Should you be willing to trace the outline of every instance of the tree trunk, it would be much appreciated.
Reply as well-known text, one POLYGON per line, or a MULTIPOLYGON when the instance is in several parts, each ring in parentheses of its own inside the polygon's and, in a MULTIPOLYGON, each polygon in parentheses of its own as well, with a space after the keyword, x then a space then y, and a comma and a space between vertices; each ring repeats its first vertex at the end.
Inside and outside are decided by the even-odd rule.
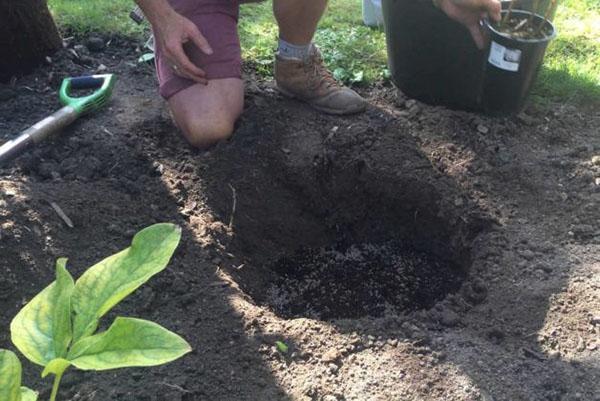
POLYGON ((27 73, 40 64, 44 59, 62 46, 61 38, 47 6, 47 0, 0 0, 0 82, 7 81, 13 76, 19 76, 27 73))

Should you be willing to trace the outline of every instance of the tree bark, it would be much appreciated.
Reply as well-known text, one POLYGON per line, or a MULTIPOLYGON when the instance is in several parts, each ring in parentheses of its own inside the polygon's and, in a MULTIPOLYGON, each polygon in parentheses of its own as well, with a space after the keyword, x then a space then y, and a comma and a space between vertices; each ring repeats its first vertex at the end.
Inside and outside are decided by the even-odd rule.
POLYGON ((51 54, 62 46, 62 40, 56 26, 48 9, 47 0, 0 0, 0 82, 8 81, 11 77, 22 75, 27 73, 44 61, 45 57, 51 54))

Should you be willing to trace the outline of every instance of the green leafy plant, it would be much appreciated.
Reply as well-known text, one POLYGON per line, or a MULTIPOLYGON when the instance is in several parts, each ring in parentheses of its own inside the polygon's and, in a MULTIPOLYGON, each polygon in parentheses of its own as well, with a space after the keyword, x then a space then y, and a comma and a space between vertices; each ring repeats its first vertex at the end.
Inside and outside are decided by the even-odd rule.
MULTIPOLYGON (((56 280, 36 296, 16 315, 11 324, 11 337, 14 344, 21 353, 32 362, 43 367, 42 378, 50 374, 55 376, 50 401, 55 401, 63 374, 71 365, 82 370, 106 370, 127 367, 154 366, 170 362, 191 351, 189 344, 179 336, 155 323, 141 319, 118 317, 106 331, 96 333, 101 317, 152 277, 166 267, 180 240, 181 228, 171 224, 156 224, 141 231, 134 237, 130 247, 103 260, 90 268, 75 282, 66 268, 66 258, 58 259, 56 266, 56 280)), ((0 401, 28 401, 37 399, 36 393, 21 386, 21 365, 16 356, 8 351, 0 351, 0 401)))
POLYGON ((0 350, 0 400, 13 401, 37 401, 37 393, 32 390, 25 387, 21 386, 21 379, 22 367, 18 358, 13 352, 6 350, 0 350))

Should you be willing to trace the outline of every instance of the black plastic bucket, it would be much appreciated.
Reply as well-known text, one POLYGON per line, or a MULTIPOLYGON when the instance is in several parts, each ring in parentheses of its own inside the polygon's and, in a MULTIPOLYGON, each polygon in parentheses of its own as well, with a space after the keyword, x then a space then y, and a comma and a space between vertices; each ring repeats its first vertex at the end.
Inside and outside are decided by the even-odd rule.
MULTIPOLYGON (((488 50, 482 51, 477 49, 467 29, 450 19, 442 12, 433 6, 432 1, 406 0, 382 0, 388 55, 388 64, 393 82, 406 95, 430 104, 443 105, 453 108, 482 111, 486 104, 488 112, 501 113, 502 109, 494 110, 494 102, 484 98, 484 79, 486 75, 486 67, 489 56, 488 50)), ((515 0, 514 9, 531 10, 536 3, 542 10, 551 0, 515 0)), ((502 9, 507 9, 510 1, 502 1, 502 9)), ((487 96, 494 96, 488 86, 487 96)))
MULTIPOLYGON (((553 24, 539 15, 534 14, 533 21, 534 26, 544 23, 543 32, 549 33, 542 39, 526 39, 514 38, 495 29, 487 20, 484 24, 489 32, 491 42, 487 57, 487 64, 483 84, 483 101, 485 110, 490 113, 497 114, 508 114, 517 113, 522 109, 545 53, 548 43, 557 35, 553 24)), ((529 17, 531 12, 513 9, 512 14, 516 16, 529 17)))
POLYGON ((481 109, 483 75, 486 62, 485 51, 478 50, 466 28, 450 19, 442 12, 433 6, 432 1, 402 0, 382 0, 388 54, 388 62, 392 79, 398 88, 407 95, 430 104, 441 104, 455 108, 477 110, 481 109))

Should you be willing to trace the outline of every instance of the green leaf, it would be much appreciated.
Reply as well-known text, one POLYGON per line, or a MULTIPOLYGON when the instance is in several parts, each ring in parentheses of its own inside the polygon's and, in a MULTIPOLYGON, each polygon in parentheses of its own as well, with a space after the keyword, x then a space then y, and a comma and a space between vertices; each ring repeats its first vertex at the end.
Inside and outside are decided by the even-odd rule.
POLYGON ((38 393, 26 387, 21 387, 21 401, 37 401, 38 397, 38 393))
POLYGON ((179 242, 181 235, 181 230, 178 226, 171 224, 156 224, 145 229, 136 234, 130 247, 105 259, 89 269, 77 280, 73 296, 73 309, 75 313, 74 324, 74 342, 93 333, 97 327, 99 319, 118 303, 157 273, 163 270, 167 265, 179 242))
POLYGON ((288 352, 289 348, 288 345, 281 341, 276 341, 275 343, 278 351, 284 354, 288 352))
POLYGON ((74 345, 69 354, 69 359, 73 365, 82 370, 105 370, 125 367, 146 366, 153 366, 170 362, 191 351, 190 345, 178 335, 152 322, 139 319, 118 317, 107 331, 99 334, 84 338, 74 345))
POLYGON ((20 362, 16 355, 12 352, 7 350, 0 350, 0 400, 5 401, 20 401, 21 397, 21 393, 20 389, 21 385, 21 378, 22 370, 20 362))
POLYGON ((42 373, 42 378, 45 378, 49 374, 53 374, 57 376, 61 376, 67 368, 71 365, 70 361, 65 359, 59 358, 51 361, 46 365, 42 373))
POLYGON ((356 83, 360 83, 364 81, 364 71, 359 71, 354 73, 352 78, 351 81, 351 82, 356 83))
POLYGON ((16 347, 32 362, 43 366, 54 359, 66 356, 68 346, 72 337, 71 322, 71 296, 73 292, 74 284, 72 277, 66 269, 66 258, 57 259, 56 270, 57 279, 31 300, 16 316, 11 323, 11 338, 16 347))

